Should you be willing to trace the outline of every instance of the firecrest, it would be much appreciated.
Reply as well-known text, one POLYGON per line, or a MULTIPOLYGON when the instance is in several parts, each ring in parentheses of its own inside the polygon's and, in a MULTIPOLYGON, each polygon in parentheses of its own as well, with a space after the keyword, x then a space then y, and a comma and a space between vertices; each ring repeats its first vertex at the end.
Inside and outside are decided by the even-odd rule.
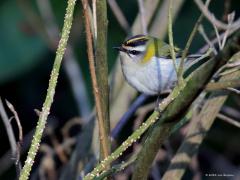
MULTIPOLYGON (((150 95, 157 95, 164 91, 169 89, 173 87, 177 80, 177 76, 174 67, 172 59, 170 53, 170 45, 164 42, 157 38, 146 35, 137 35, 128 39, 124 42, 118 47, 113 47, 120 52, 120 57, 122 69, 125 78, 130 85, 140 92, 150 95)), ((184 69, 188 68, 188 60, 192 60, 197 58, 201 55, 188 55, 184 65, 184 69)), ((179 67, 181 56, 181 50, 175 47, 176 57, 176 63, 179 67)))

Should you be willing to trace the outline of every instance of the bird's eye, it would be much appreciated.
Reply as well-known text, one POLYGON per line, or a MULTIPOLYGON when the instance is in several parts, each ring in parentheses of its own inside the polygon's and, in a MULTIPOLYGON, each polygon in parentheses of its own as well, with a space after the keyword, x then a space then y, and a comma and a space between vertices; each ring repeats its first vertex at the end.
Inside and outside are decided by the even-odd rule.
POLYGON ((140 51, 132 50, 129 52, 134 55, 136 55, 140 54, 140 51))

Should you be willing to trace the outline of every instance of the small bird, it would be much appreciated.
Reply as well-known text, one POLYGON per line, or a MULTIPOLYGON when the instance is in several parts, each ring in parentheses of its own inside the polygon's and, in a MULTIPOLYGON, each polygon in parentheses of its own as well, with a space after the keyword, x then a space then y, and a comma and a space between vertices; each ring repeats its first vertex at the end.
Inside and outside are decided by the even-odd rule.
MULTIPOLYGON (((113 47, 120 52, 120 57, 122 69, 124 76, 128 83, 138 91, 148 95, 158 95, 162 92, 171 89, 177 81, 177 77, 176 73, 170 53, 170 45, 164 42, 157 38, 146 35, 137 35, 128 39, 124 42, 118 47, 113 47)), ((188 60, 193 59, 200 57, 200 55, 188 55, 184 65, 184 70, 190 64, 188 60)), ((175 47, 176 57, 176 63, 179 67, 181 56, 181 50, 175 47)))

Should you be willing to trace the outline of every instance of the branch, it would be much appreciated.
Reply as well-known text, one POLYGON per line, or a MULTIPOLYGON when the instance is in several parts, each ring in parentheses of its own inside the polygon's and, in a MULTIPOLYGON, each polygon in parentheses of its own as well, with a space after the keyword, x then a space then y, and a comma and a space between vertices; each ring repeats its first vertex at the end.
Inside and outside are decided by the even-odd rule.
POLYGON ((97 32, 96 51, 95 55, 96 59, 95 60, 96 68, 97 82, 99 90, 99 97, 101 109, 99 109, 99 111, 101 110, 102 117, 101 118, 104 124, 104 127, 106 135, 105 139, 107 148, 108 149, 102 157, 102 159, 107 157, 109 155, 111 146, 110 144, 110 140, 108 137, 110 129, 109 110, 109 95, 108 78, 108 74, 107 53, 107 28, 108 24, 107 19, 107 5, 106 0, 102 0, 100 1, 98 0, 96 3, 96 7, 97 27, 97 32))
POLYGON ((223 114, 219 113, 217 116, 218 118, 234 126, 238 128, 240 128, 240 122, 238 122, 238 121, 231 118, 223 114))
POLYGON ((214 15, 210 12, 209 11, 206 6, 205 7, 201 0, 194 0, 196 4, 201 11, 208 20, 218 28, 223 29, 225 30, 234 28, 239 27, 240 23, 240 18, 233 23, 229 26, 229 25, 222 22, 216 19, 214 15))
MULTIPOLYGON (((180 64, 178 70, 178 77, 183 77, 184 67, 184 62, 186 58, 189 51, 190 45, 191 45, 195 35, 196 35, 198 29, 203 18, 203 15, 201 14, 198 19, 189 37, 185 47, 183 51, 182 58, 181 56, 180 64)), ((207 8, 211 0, 207 0, 205 4, 205 5, 207 8)))
MULTIPOLYGON (((187 135, 184 141, 178 150, 176 154, 172 160, 170 165, 167 171, 163 177, 163 180, 172 179, 174 176, 174 179, 181 179, 184 174, 184 173, 190 162, 192 157, 196 154, 199 147, 206 135, 206 134, 211 127, 222 106, 227 98, 227 94, 225 93, 213 92, 207 101, 204 105, 200 113, 193 122, 189 128, 188 134, 187 135)), ((240 77, 240 72, 236 72, 234 73, 221 78, 221 80, 225 81, 240 77)))
POLYGON ((0 96, 0 115, 3 121, 3 123, 7 132, 8 138, 10 145, 11 149, 12 157, 13 158, 15 162, 17 178, 19 175, 19 173, 21 169, 21 162, 20 164, 19 159, 20 153, 17 144, 14 134, 13 129, 9 120, 9 119, 5 110, 0 96))
POLYGON ((118 22, 122 28, 125 32, 127 34, 128 34, 130 30, 130 26, 127 20, 121 10, 116 1, 117 0, 108 0, 108 5, 109 3, 110 8, 115 16, 118 22))
POLYGON ((90 21, 90 17, 88 9, 88 1, 86 0, 82 0, 83 8, 84 15, 85 19, 86 35, 87 39, 87 49, 89 65, 90 69, 91 79, 92 79, 93 91, 95 99, 97 115, 98 122, 99 128, 99 132, 100 138, 99 136, 100 142, 100 146, 102 149, 102 157, 107 157, 109 153, 109 149, 107 133, 107 129, 105 129, 105 120, 106 116, 105 111, 101 108, 104 108, 102 106, 100 90, 96 73, 94 58, 93 47, 93 42, 92 38, 90 21))
POLYGON ((142 30, 143 34, 147 34, 147 26, 145 18, 145 8, 143 2, 143 0, 138 0, 139 12, 141 18, 141 22, 142 30))
POLYGON ((23 138, 23 132, 20 120, 18 114, 15 109, 13 105, 8 101, 6 99, 6 103, 9 109, 13 114, 14 115, 14 119, 16 120, 19 132, 19 141, 21 145, 23 138))
POLYGON ((43 105, 41 114, 40 114, 36 129, 36 131, 34 135, 28 155, 23 168, 20 175, 20 180, 27 180, 29 177, 32 166, 34 162, 35 157, 38 151, 41 139, 46 123, 49 112, 52 104, 58 77, 61 64, 65 50, 69 36, 70 31, 72 23, 73 15, 74 8, 76 0, 69 0, 67 8, 63 27, 62 34, 56 54, 56 56, 51 74, 49 82, 49 86, 47 92, 47 93, 44 104, 43 105))
MULTIPOLYGON (((172 0, 169 1, 168 16, 168 35, 170 47, 171 56, 173 63, 176 74, 177 74, 178 70, 177 71, 176 56, 175 52, 174 48, 175 50, 173 39, 172 24, 172 0)), ((178 77, 178 83, 179 85, 182 84, 183 80, 182 77, 178 77)))

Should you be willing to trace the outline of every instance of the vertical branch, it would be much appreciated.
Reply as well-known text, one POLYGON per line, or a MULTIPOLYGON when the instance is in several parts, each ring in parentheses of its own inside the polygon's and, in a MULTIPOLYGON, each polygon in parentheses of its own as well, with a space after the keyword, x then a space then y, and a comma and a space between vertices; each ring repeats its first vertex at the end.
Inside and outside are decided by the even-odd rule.
POLYGON ((23 168, 20 175, 20 180, 27 180, 29 177, 32 166, 34 162, 34 160, 39 148, 41 139, 43 134, 43 131, 45 127, 48 115, 52 104, 58 77, 61 64, 65 50, 69 36, 70 31, 72 24, 73 14, 76 0, 68 0, 68 5, 66 11, 64 22, 61 39, 60 40, 56 54, 55 60, 54 63, 49 82, 49 86, 47 92, 46 98, 42 108, 41 114, 40 114, 36 129, 31 145, 28 155, 23 168))
MULTIPOLYGON (((168 35, 170 47, 171 58, 172 58, 173 63, 176 74, 177 72, 176 56, 173 39, 172 24, 172 0, 169 1, 168 16, 168 35)), ((178 84, 180 85, 182 80, 181 79, 183 78, 179 77, 178 78, 178 84)))
POLYGON ((108 138, 108 135, 110 130, 109 109, 109 97, 108 78, 108 74, 107 53, 107 28, 108 24, 107 17, 107 4, 106 0, 100 0, 102 1, 97 1, 96 5, 97 27, 97 31, 96 52, 95 56, 96 58, 95 62, 96 64, 96 72, 99 89, 99 91, 102 115, 102 120, 104 123, 104 127, 106 135, 106 145, 108 150, 106 151, 102 157, 102 159, 107 157, 109 155, 110 149, 110 142, 108 138))
POLYGON ((127 20, 121 10, 116 1, 117 0, 108 0, 108 3, 110 7, 118 22, 122 28, 125 32, 126 34, 130 33, 128 32, 131 31, 130 26, 127 20))
POLYGON ((140 11, 141 22, 142 30, 143 34, 147 34, 147 26, 145 18, 145 10, 143 0, 138 0, 138 4, 140 11))
POLYGON ((99 128, 100 141, 100 145, 102 149, 102 157, 107 157, 109 153, 108 139, 107 134, 105 127, 104 118, 106 114, 104 114, 102 104, 102 98, 100 97, 101 93, 97 82, 97 78, 95 66, 93 48, 93 41, 91 31, 90 18, 88 8, 88 1, 86 0, 82 0, 84 17, 85 17, 85 21, 87 44, 87 49, 88 59, 90 68, 91 80, 92 78, 93 91, 95 99, 97 115, 98 122, 99 128))

